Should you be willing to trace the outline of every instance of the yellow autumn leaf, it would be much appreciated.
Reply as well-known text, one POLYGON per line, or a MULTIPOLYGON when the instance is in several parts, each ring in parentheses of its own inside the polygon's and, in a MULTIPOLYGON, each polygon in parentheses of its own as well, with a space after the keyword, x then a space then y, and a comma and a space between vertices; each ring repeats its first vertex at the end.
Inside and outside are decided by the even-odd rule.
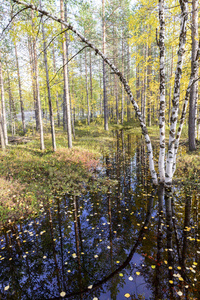
POLYGON ((181 277, 179 277, 179 280, 181 281, 185 280, 181 277))
POLYGON ((154 268, 157 266, 153 265, 151 267, 152 269, 156 269, 154 268))
POLYGON ((129 292, 128 294, 127 292, 124 296, 127 298, 131 297, 130 296, 129 292))
POLYGON ((171 280, 168 281, 170 282, 168 283, 173 284, 173 281, 171 280))
POLYGON ((140 273, 141 272, 136 272, 136 276, 137 274, 139 277, 140 273))

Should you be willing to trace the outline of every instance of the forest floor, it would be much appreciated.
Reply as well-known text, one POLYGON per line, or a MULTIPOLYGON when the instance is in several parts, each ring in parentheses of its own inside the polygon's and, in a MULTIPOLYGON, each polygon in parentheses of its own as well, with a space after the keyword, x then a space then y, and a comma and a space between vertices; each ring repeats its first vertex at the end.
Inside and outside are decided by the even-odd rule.
MULTIPOLYGON (((136 124, 115 125, 111 125, 109 131, 105 132, 102 125, 93 123, 89 126, 79 123, 76 127, 76 138, 73 142, 73 149, 67 149, 67 134, 58 129, 56 131, 57 152, 53 152, 51 148, 51 138, 50 133, 45 133, 45 141, 46 151, 39 150, 40 146, 39 135, 28 136, 30 141, 25 144, 10 144, 5 153, 0 151, 0 226, 6 223, 40 213, 43 203, 52 199, 55 194, 62 195, 65 193, 85 193, 88 185, 92 189, 97 189, 100 184, 105 190, 111 185, 116 183, 104 179, 100 179, 97 175, 100 164, 100 158, 102 154, 108 152, 114 140, 113 131, 119 129, 125 129, 126 133, 141 136, 141 132, 140 127, 136 124)), ((200 171, 200 162, 199 158, 200 152, 200 145, 195 152, 187 152, 188 146, 183 132, 183 138, 181 141, 181 148, 177 160, 178 165, 176 178, 184 182, 194 182, 198 184, 200 171)), ((149 130, 153 145, 158 149, 159 145, 159 129, 152 127, 149 130)))

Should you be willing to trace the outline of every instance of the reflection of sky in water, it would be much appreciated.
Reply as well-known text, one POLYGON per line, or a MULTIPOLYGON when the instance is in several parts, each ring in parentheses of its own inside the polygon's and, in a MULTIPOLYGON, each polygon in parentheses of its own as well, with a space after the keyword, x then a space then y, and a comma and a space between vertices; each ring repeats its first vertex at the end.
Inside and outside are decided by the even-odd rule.
POLYGON ((80 197, 69 196, 56 198, 50 206, 41 207, 41 216, 6 229, 0 237, 0 292, 3 299, 52 299, 59 296, 61 292, 65 291, 67 295, 83 291, 82 295, 78 294, 68 299, 91 299, 95 296, 101 300, 113 299, 122 300, 126 292, 137 297, 140 293, 147 299, 154 299, 155 294, 159 296, 159 289, 163 291, 165 299, 176 298, 178 289, 185 293, 184 286, 189 285, 189 295, 195 299, 195 279, 199 273, 199 246, 197 240, 199 231, 198 226, 198 197, 186 194, 183 186, 173 190, 176 194, 176 203, 181 204, 175 207, 175 211, 166 208, 166 202, 158 202, 158 198, 153 199, 151 204, 154 210, 148 209, 148 203, 151 198, 152 188, 149 184, 146 160, 142 156, 143 151, 137 151, 134 145, 134 139, 131 140, 131 145, 127 145, 126 138, 123 146, 120 140, 113 154, 109 153, 109 158, 101 158, 104 165, 100 173, 108 174, 110 178, 117 180, 108 194, 103 193, 100 185, 95 192, 88 192, 80 197), (179 279, 172 276, 176 273, 180 264, 182 269, 178 271, 184 279, 184 284, 180 287, 179 279), (186 228, 194 227, 189 230, 183 231, 183 222, 186 228), (168 268, 171 263, 174 269, 172 273, 168 268), (173 290, 169 283, 173 279, 174 283, 173 290), (190 201, 196 201, 192 209, 190 201), (181 261, 184 254, 187 262, 181 261), (92 285, 94 288, 87 290, 87 287, 92 285), (173 252, 168 251, 172 246, 173 252), (132 255, 128 261, 130 252, 132 255), (128 280, 132 275, 132 281, 128 280))

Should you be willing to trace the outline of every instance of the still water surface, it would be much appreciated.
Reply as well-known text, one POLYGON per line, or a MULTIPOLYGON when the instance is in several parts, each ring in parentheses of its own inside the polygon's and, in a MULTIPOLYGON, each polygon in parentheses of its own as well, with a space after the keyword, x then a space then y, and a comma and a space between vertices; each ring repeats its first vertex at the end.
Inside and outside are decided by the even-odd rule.
POLYGON ((99 300, 146 299, 200 299, 199 269, 200 259, 199 218, 199 194, 198 187, 178 185, 170 191, 165 191, 161 188, 157 192, 151 185, 144 145, 140 144, 134 135, 128 135, 120 131, 115 133, 116 140, 110 152, 102 157, 102 166, 95 176, 108 177, 113 182, 107 193, 103 191, 102 186, 97 186, 96 191, 86 187, 85 195, 55 195, 54 201, 41 204, 41 215, 34 219, 23 221, 5 229, 0 234, 0 299, 89 299, 99 300))

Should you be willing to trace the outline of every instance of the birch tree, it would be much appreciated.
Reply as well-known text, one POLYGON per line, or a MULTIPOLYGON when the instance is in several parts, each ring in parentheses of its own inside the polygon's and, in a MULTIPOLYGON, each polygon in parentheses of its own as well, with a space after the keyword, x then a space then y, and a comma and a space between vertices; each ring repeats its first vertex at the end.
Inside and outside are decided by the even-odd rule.
MULTIPOLYGON (((184 120, 188 101, 191 88, 195 82, 195 72, 198 67, 198 61, 200 53, 199 47, 194 62, 194 70, 192 70, 189 83, 185 95, 185 99, 181 116, 179 128, 177 129, 179 107, 180 89, 186 40, 186 33, 188 17, 188 0, 179 0, 181 10, 179 44, 178 48, 177 61, 174 84, 174 90, 172 104, 172 111, 171 115, 168 150, 165 159, 165 62, 165 31, 164 12, 165 0, 159 0, 159 19, 160 23, 159 38, 160 60, 160 121, 159 119, 160 127, 160 146, 159 169, 159 173, 160 181, 168 186, 172 184, 173 175, 175 170, 176 158, 180 136, 184 120)), ((157 175, 155 171, 152 146, 150 138, 140 110, 134 98, 129 85, 123 75, 115 65, 107 58, 105 54, 101 51, 92 43, 87 39, 70 24, 46 11, 39 9, 32 4, 28 4, 19 0, 12 0, 18 4, 22 4, 27 8, 38 10, 41 14, 45 15, 53 20, 62 24, 69 30, 71 30, 82 42, 95 51, 95 54, 100 56, 106 64, 110 67, 112 71, 120 80, 134 108, 141 127, 142 133, 145 139, 149 161, 149 165, 152 179, 154 184, 158 183, 157 175)))

